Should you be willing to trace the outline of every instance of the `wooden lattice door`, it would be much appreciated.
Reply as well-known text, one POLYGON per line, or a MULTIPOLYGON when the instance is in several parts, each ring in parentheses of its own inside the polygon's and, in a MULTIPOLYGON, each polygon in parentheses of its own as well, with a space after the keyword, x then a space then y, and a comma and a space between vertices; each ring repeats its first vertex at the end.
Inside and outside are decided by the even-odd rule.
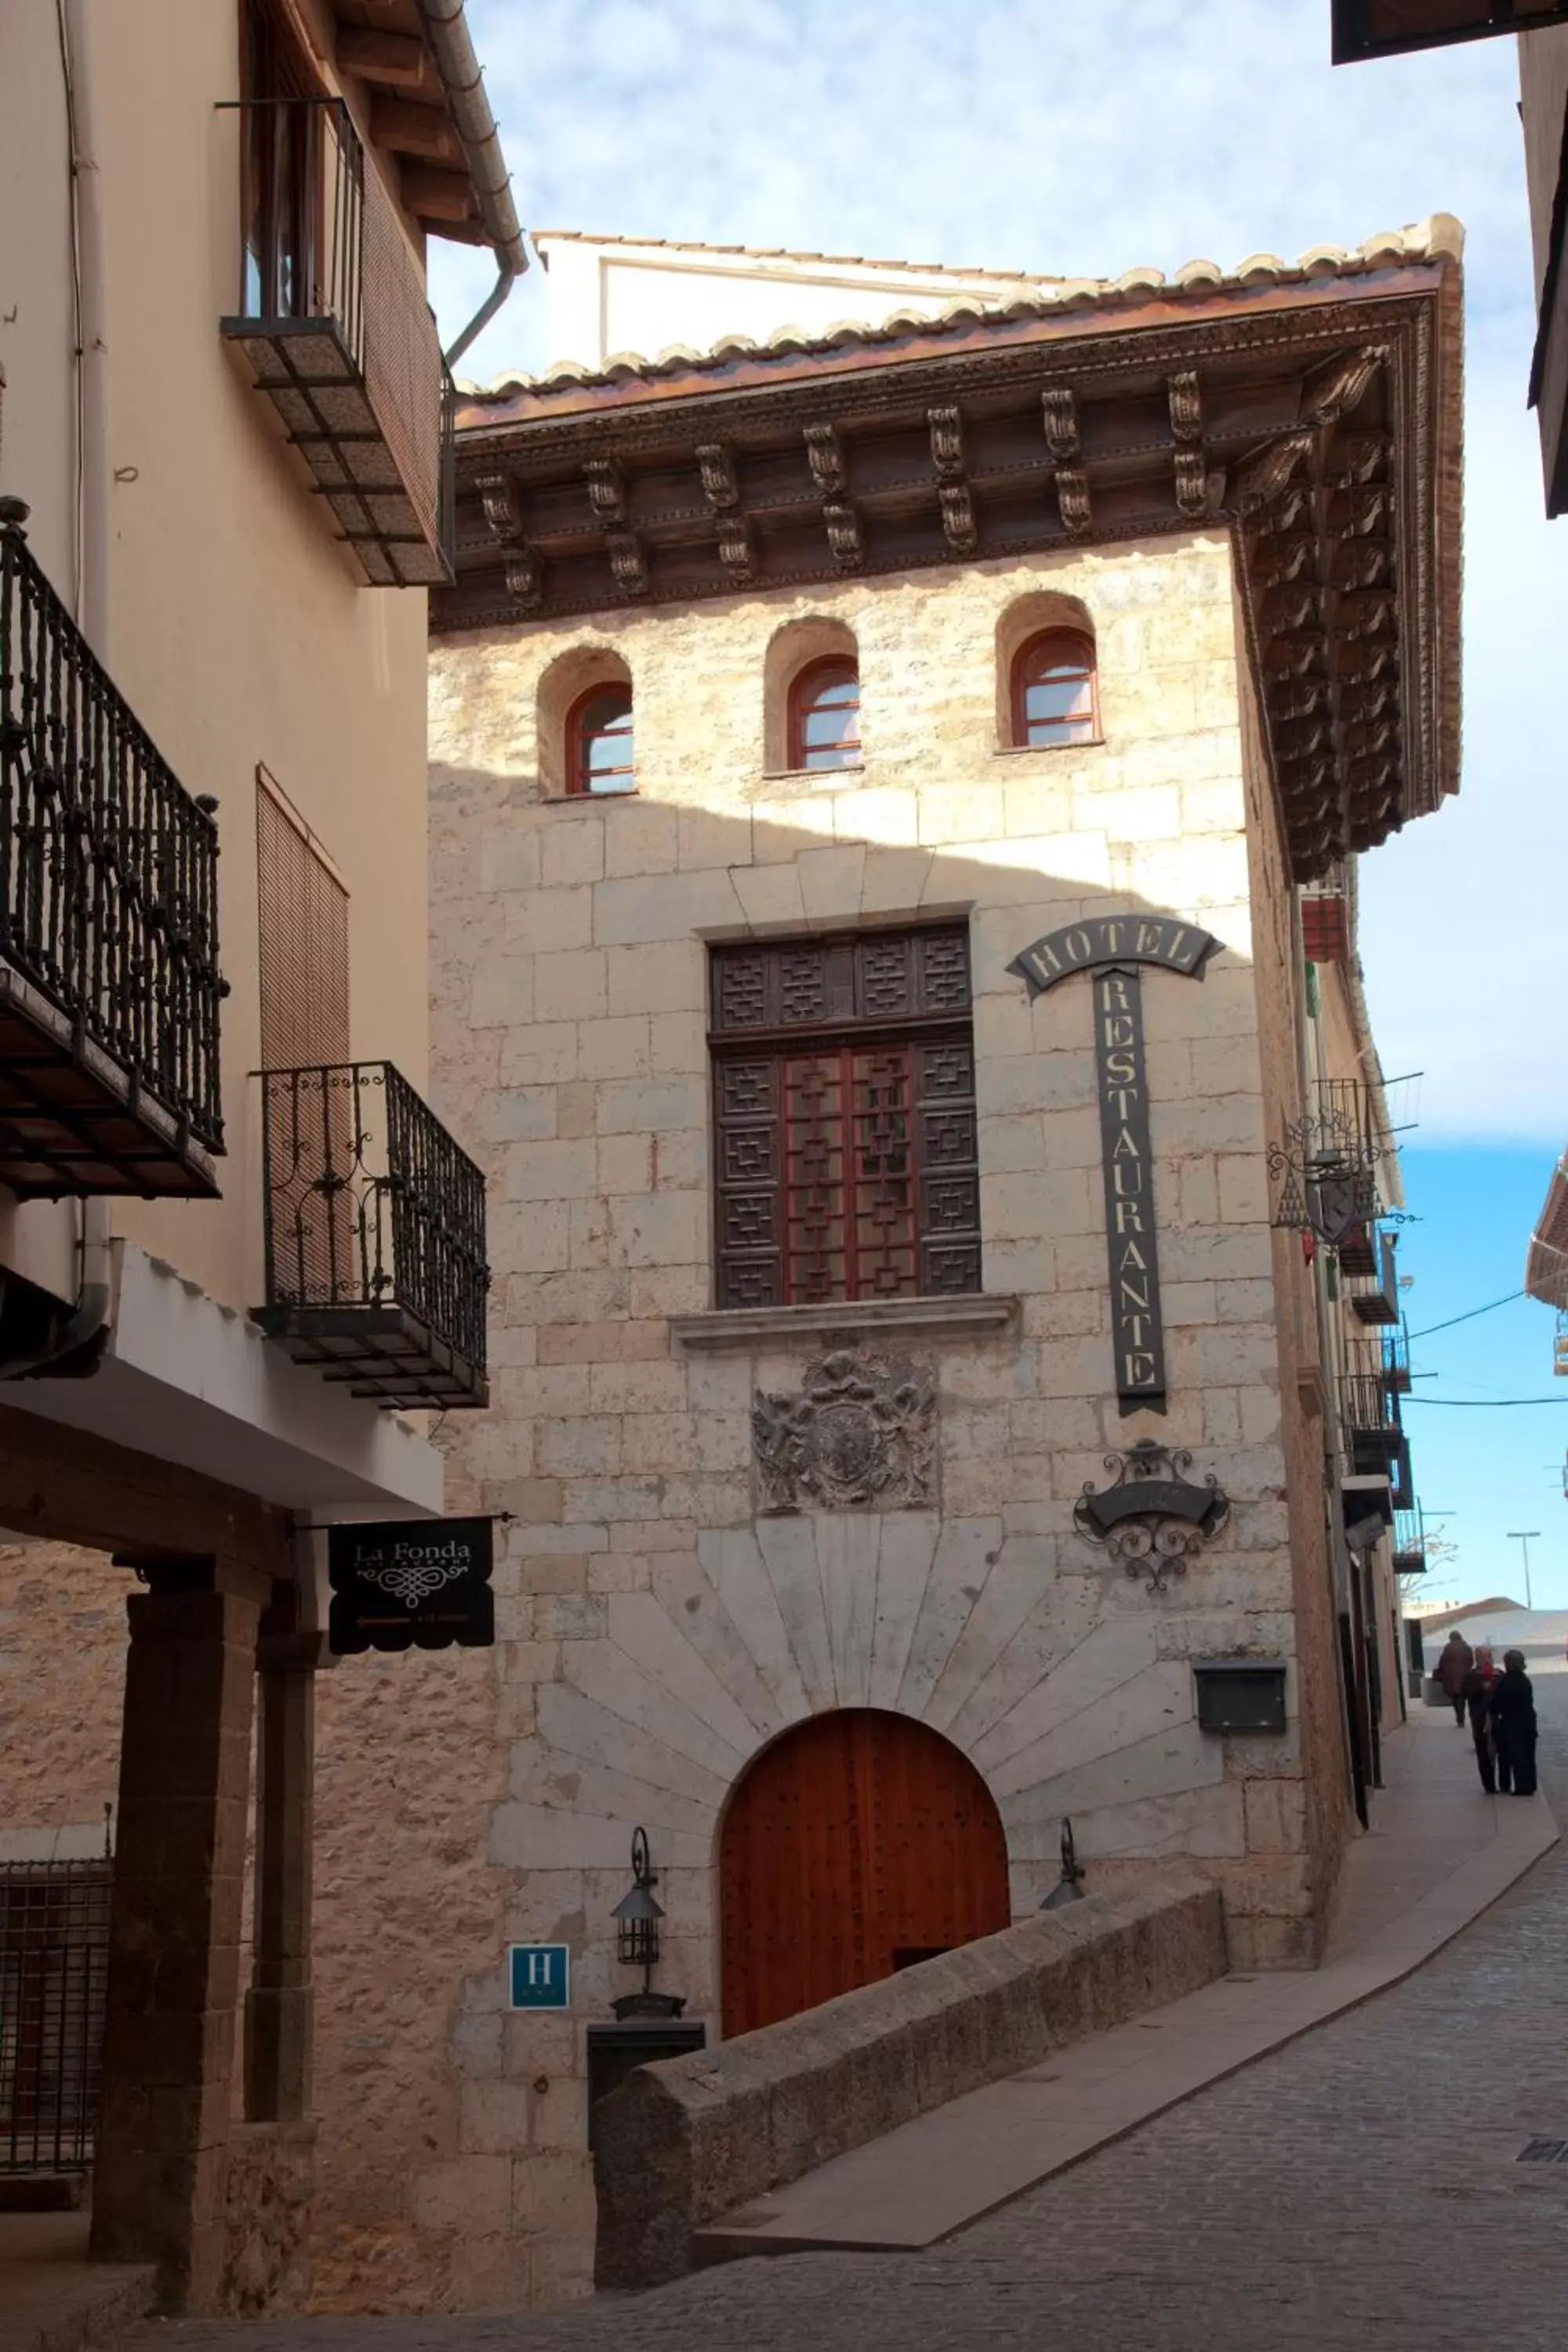
POLYGON ((721 1851, 723 2025, 727 2037, 780 2020, 922 1958, 1005 1927, 1010 1918, 1005 1839, 994 1803, 978 1771, 952 1743, 910 1717, 877 1710, 846 1710, 812 1718, 763 1751, 740 1785, 726 1815, 721 1851))

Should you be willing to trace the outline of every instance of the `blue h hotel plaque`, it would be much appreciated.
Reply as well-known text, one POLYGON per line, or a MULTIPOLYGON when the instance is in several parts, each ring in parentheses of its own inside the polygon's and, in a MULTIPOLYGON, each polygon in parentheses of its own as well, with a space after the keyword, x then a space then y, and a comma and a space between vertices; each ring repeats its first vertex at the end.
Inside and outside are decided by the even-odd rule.
POLYGON ((1198 981, 1220 943, 1207 932, 1168 918, 1132 916, 1092 919, 1043 937, 1019 953, 1006 968, 1025 978, 1032 999, 1066 979, 1087 971, 1092 977, 1097 1084, 1100 1118, 1115 1383, 1121 1412, 1166 1411, 1166 1391, 1139 966, 1147 963, 1198 981))
POLYGON ((570 1948, 563 1944, 527 1944, 510 1947, 510 2007, 514 2010, 563 2010, 570 2005, 570 1948))

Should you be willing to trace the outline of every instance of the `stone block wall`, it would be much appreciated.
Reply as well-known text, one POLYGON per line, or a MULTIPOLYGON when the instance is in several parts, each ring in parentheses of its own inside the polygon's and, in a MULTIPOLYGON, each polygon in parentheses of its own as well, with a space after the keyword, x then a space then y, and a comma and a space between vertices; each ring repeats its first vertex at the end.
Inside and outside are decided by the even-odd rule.
POLYGON ((728 2043, 721 2053, 677 2057, 638 2070, 597 2112, 595 2158, 600 2202, 597 2280, 605 2288, 640 2288, 675 2277, 700 2259, 700 2227, 969 2091, 1039 2063, 1058 2050, 1199 1990, 1226 1970, 1226 1939, 1219 1894, 1193 1865, 1160 1864, 1140 1889, 1090 1897, 1070 1908, 1029 1920, 728 2043))
POLYGON ((615 1962, 610 1911, 626 1889, 630 1826, 649 1828, 668 1917, 660 1981, 717 2020, 716 1844, 724 1803, 759 1748, 811 1713, 868 1704, 920 1717, 973 1759, 1002 1811, 1018 1915, 1055 1881, 1059 1817, 1070 1812, 1096 1885, 1133 1882, 1162 1856, 1191 1855, 1225 1894, 1237 1954, 1250 1963, 1308 1951, 1326 1895, 1333 1798, 1309 1822, 1303 1689, 1319 1690, 1321 1660, 1299 1658, 1297 1601, 1316 1563, 1294 1559, 1290 1484, 1321 1477, 1280 1413, 1287 1265, 1271 1235, 1265 1160, 1287 1012, 1254 963, 1281 954, 1271 815, 1248 791, 1228 545, 1192 537, 446 640, 434 652, 432 817, 436 1101, 486 1165, 490 1189, 492 1412, 456 1435, 457 1456, 482 1507, 515 1512, 499 1571, 496 1744, 508 1780, 486 1832, 501 1924, 494 1952, 458 1986, 450 2057, 465 2088, 449 2201, 457 2231, 505 2190, 520 2225, 564 2232, 553 2284, 586 2286, 590 2266, 584 2084, 575 2021, 501 2014, 505 1940, 569 1940, 577 2011, 597 2012, 629 1982, 615 1962), (936 1490, 929 1509, 758 1516, 750 1427, 754 1391, 794 1391, 824 1342, 773 1327, 735 1351, 689 1345, 677 1323, 712 1306, 706 979, 708 941, 966 913, 972 936, 985 1292, 1016 1303, 1004 1328, 910 1339, 937 1388, 936 1490), (1201 984, 1152 972, 1143 986, 1171 1409, 1122 1418, 1111 1390, 1100 1160, 1087 982, 1029 1002, 1006 962, 1037 935, 1085 916, 1152 910, 1204 924, 1225 946, 1201 984), (1145 1436, 1188 1448, 1233 1499, 1226 1532, 1157 1595, 1073 1532, 1072 1502, 1115 1450, 1145 1436), (1098 640, 1103 742, 1041 752, 998 749, 998 657, 1028 609, 1087 614, 1098 640), (835 775, 771 772, 781 629, 808 642, 848 627, 859 649, 864 767, 835 775), (554 680, 597 646, 625 664, 635 690, 638 792, 620 801, 571 801, 552 791, 554 680), (1196 1727, 1191 1659, 1242 1652, 1286 1657, 1289 1726, 1284 1736, 1221 1739, 1196 1727))

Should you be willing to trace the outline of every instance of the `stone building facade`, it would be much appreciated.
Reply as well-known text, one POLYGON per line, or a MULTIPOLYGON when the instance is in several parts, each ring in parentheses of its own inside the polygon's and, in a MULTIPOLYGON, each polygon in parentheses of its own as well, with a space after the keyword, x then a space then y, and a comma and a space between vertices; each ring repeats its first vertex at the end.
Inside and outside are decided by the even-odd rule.
POLYGON ((585 2027, 638 1982, 616 1958, 632 1828, 647 1831, 665 1916, 655 1979, 718 2037, 994 1923, 995 1892, 952 1893, 998 1824, 1005 1920, 1057 1883, 1064 1814, 1094 1885, 1190 1853, 1222 1885, 1237 1966, 1309 1965, 1319 1950, 1344 1843, 1400 1700, 1389 1545, 1346 1542, 1349 1441, 1341 1408, 1352 1286, 1282 1213, 1280 1153, 1340 1076, 1384 1158, 1377 1070, 1350 950, 1306 971, 1300 886, 1343 899, 1343 865, 1455 785, 1457 231, 1443 222, 1362 249, 1120 288, 1037 288, 1033 301, 910 302, 888 325, 598 362, 472 400, 460 436, 465 558, 437 614, 432 682, 433 1040, 444 1108, 485 1160, 492 1200, 491 1410, 454 1447, 468 1501, 510 1517, 497 1579, 492 1798, 473 1894, 492 1948, 443 1983, 450 2040, 428 2086, 457 2123, 384 2242, 413 2277, 437 2250, 447 2292, 476 2300, 574 2291, 591 2268, 585 2027), (1092 964, 1148 951, 1141 1003, 1164 1366, 1163 1411, 1141 1402, 1117 1347, 1144 1340, 1107 1262, 1119 1143, 1103 1121, 1092 964), (1166 1562, 1100 1541, 1083 1499, 1114 1486, 1140 1442, 1226 1500, 1166 1562), (1098 714, 1079 740, 1021 745, 1011 695, 1016 656, 1049 630, 1089 646, 1098 714), (825 771, 791 738, 792 693, 821 662, 858 680, 858 757, 825 771), (507 1947, 568 1944, 573 2005, 563 2016, 510 2008, 507 1947), (1284 1692, 1279 1728, 1205 1728, 1215 1674, 1252 1664, 1284 1692), (875 1149, 893 1129, 954 1181, 900 1229, 875 1149), (611 790, 584 790, 573 732, 604 692, 636 737, 611 790), (937 1137, 930 1057, 879 1095, 876 1048, 958 1052, 961 1116, 937 1137), (1016 960, 1041 940, 1081 967, 1036 994, 1016 960), (1160 952, 1196 930, 1218 942, 1197 980, 1160 952), (843 1127, 820 1103, 826 1068, 847 1076, 843 1127))

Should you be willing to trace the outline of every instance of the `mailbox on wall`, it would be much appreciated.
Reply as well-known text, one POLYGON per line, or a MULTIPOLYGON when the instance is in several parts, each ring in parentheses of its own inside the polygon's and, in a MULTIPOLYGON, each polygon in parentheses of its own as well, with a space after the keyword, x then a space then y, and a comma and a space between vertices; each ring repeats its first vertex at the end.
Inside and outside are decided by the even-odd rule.
POLYGON ((1286 1729, 1286 1661, 1279 1658, 1240 1657, 1194 1661, 1194 1672, 1197 1696, 1197 1718, 1202 1730, 1219 1733, 1283 1733, 1286 1729))

